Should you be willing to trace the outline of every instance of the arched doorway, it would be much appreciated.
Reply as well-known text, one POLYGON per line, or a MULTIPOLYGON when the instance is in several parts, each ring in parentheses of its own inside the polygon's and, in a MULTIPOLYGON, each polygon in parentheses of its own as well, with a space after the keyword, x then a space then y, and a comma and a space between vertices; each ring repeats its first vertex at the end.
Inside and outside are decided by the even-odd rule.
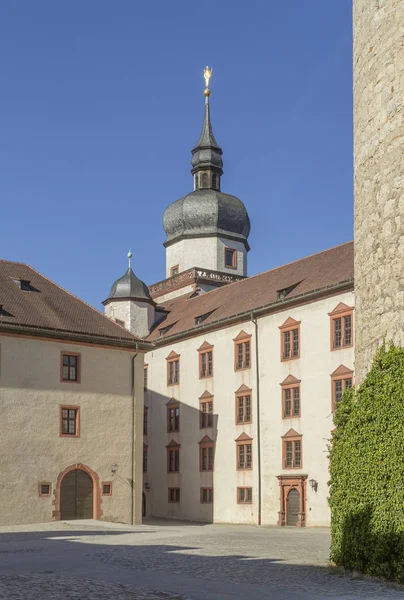
POLYGON ((60 518, 63 520, 86 519, 94 519, 94 486, 93 481, 89 474, 83 470, 79 469, 72 469, 62 478, 60 489, 60 518))
POLYGON ((289 526, 296 526, 298 522, 299 518, 300 506, 300 493, 296 488, 292 488, 289 493, 287 499, 287 503, 286 512, 287 512, 286 519, 286 524, 289 526))

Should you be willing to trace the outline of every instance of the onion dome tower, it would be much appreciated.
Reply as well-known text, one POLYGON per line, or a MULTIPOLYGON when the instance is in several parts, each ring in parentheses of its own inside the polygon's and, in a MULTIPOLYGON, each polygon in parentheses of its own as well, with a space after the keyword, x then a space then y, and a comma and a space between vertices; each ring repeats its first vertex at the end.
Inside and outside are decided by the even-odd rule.
POLYGON ((234 275, 247 276, 247 266, 248 238, 250 231, 250 222, 247 211, 242 201, 234 196, 221 192, 221 177, 223 173, 222 150, 214 136, 211 123, 209 98, 211 93, 209 86, 212 70, 206 67, 204 73, 206 86, 204 92, 205 99, 204 120, 201 134, 197 143, 192 150, 191 171, 194 181, 194 191, 174 202, 166 210, 163 217, 163 224, 167 238, 164 244, 166 248, 166 276, 169 277, 193 267, 197 267, 234 275))
POLYGON ((111 288, 108 298, 103 302, 105 315, 113 320, 119 325, 127 329, 139 337, 146 337, 149 333, 155 319, 155 303, 152 299, 148 287, 134 273, 131 266, 132 253, 129 250, 128 255, 129 265, 127 270, 123 276, 114 282, 111 288))

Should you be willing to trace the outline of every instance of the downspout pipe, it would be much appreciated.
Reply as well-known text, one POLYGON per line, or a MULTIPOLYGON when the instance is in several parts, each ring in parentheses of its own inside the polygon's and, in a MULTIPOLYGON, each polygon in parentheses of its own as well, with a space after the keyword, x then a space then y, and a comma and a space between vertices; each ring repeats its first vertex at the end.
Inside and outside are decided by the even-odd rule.
POLYGON ((261 526, 262 504, 262 500, 261 498, 262 492, 261 456, 261 427, 260 404, 260 381, 259 358, 259 348, 258 325, 257 319, 252 311, 250 316, 251 320, 255 327, 255 351, 256 373, 256 387, 257 409, 257 460, 258 482, 258 525, 261 526))
POLYGON ((137 342, 136 345, 135 353, 132 357, 131 362, 131 387, 132 409, 132 425, 131 429, 132 433, 131 450, 132 448, 131 467, 131 482, 132 480, 131 489, 131 524, 134 525, 134 497, 135 467, 135 360, 139 353, 139 345, 137 342))

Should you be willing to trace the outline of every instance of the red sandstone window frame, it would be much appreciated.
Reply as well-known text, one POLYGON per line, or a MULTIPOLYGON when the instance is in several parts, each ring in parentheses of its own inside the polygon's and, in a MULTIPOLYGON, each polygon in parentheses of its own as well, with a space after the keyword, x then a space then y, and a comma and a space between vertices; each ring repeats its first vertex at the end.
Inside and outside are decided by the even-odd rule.
POLYGON ((237 504, 250 505, 253 503, 253 488, 251 487, 237 487, 237 504))
POLYGON ((148 364, 144 364, 144 377, 143 381, 144 387, 144 391, 147 391, 148 389, 148 364))
POLYGON ((172 351, 166 359, 167 363, 167 386, 174 386, 180 384, 180 355, 172 351))
POLYGON ((242 433, 236 440, 236 465, 237 471, 251 471, 253 468, 253 459, 252 438, 245 433, 242 433))
POLYGON ((234 344, 234 370, 239 371, 251 369, 252 360, 251 345, 251 341, 252 335, 248 334, 244 331, 241 331, 235 339, 233 340, 234 344))
POLYGON ((297 379, 293 375, 289 375, 281 384, 282 406, 282 418, 286 419, 301 418, 301 393, 300 386, 301 380, 297 379), (297 390, 298 409, 299 407, 298 413, 295 412, 295 406, 296 394, 295 390, 297 390), (286 414, 289 412, 287 409, 289 402, 290 404, 290 414, 286 414))
POLYGON ((167 416, 167 433, 180 432, 180 403, 173 398, 166 404, 167 416))
MULTIPOLYGON (((60 405, 59 428, 59 437, 70 438, 80 438, 80 406, 74 405, 60 405), (63 433, 63 420, 66 420, 63 416, 63 410, 76 410, 75 421, 75 433, 63 433)), ((67 420, 72 420, 69 416, 67 420)))
POLYGON ((336 399, 337 393, 336 387, 337 382, 341 383, 342 393, 354 385, 354 371, 348 368, 341 364, 331 375, 331 410, 334 414, 336 404, 339 400, 336 399))
POLYGON ((144 443, 143 446, 143 473, 147 473, 148 471, 148 445, 144 443))
POLYGON ((200 472, 210 472, 214 471, 214 441, 206 435, 199 443, 199 468, 200 472))
POLYGON ((171 474, 180 473, 180 444, 179 444, 173 440, 166 446, 167 454, 167 473, 171 474))
POLYGON ((147 436, 148 432, 148 407, 144 406, 143 425, 143 435, 146 436, 147 436))
POLYGON ((52 493, 52 482, 42 481, 38 483, 38 493, 39 497, 43 498, 47 498, 51 497, 52 493), (48 490, 49 489, 48 493, 44 493, 42 485, 43 486, 48 486, 48 490))
POLYGON ((200 419, 200 429, 205 429, 213 427, 213 403, 214 397, 206 390, 199 399, 200 419))
POLYGON ((282 437, 282 465, 283 469, 288 470, 301 470, 303 467, 303 454, 302 435, 298 433, 295 430, 291 429, 282 437), (289 450, 288 444, 291 444, 291 457, 292 461, 291 464, 288 464, 289 450), (297 459, 298 455, 300 457, 298 461, 297 459))
POLYGON ((213 501, 214 491, 212 487, 211 488, 201 487, 200 490, 200 503, 203 504, 213 504, 213 501))
POLYGON ((331 313, 328 313, 330 317, 330 351, 336 351, 353 347, 354 343, 354 325, 353 314, 354 308, 340 302, 331 313), (346 328, 346 319, 350 318, 350 327, 346 328), (340 326, 339 328, 340 336, 338 336, 336 326, 339 321, 340 326), (348 328, 349 330, 349 339, 348 344, 346 341, 348 328), (338 346, 337 340, 340 337, 340 341, 338 346))
POLYGON ((224 250, 224 264, 225 268, 237 269, 237 250, 233 248, 229 247, 225 247, 224 250), (228 264, 226 259, 227 257, 227 253, 230 253, 230 251, 232 255, 231 258, 231 264, 228 264))
POLYGON ((301 342, 300 327, 300 322, 290 317, 279 327, 280 331, 281 346, 280 350, 281 354, 281 362, 299 359, 300 357, 301 342), (297 350, 296 352, 295 345, 297 341, 297 350))
POLYGON ((64 383, 81 384, 81 353, 70 352, 66 351, 61 351, 60 356, 60 382, 64 383), (76 378, 74 379, 64 378, 64 367, 67 367, 67 365, 64 365, 64 356, 69 357, 76 357, 76 378))
POLYGON ((205 341, 202 345, 198 350, 199 358, 198 362, 199 368, 199 379, 204 379, 213 377, 213 345, 212 345, 205 341))
POLYGON ((101 485, 102 492, 102 496, 112 496, 112 482, 110 481, 105 481, 107 482, 102 482, 102 487, 101 485), (109 491, 105 491, 104 486, 106 487, 109 486, 109 491))
POLYGON ((252 390, 243 384, 235 393, 235 421, 236 425, 252 424, 252 390))
POLYGON ((180 488, 176 487, 177 488, 170 488, 172 487, 168 488, 168 502, 171 503, 180 503, 180 488))

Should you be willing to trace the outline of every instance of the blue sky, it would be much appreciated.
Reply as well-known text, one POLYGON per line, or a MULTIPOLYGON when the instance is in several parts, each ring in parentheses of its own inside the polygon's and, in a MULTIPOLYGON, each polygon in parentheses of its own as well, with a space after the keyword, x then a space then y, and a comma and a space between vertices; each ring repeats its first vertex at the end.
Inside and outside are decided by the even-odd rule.
POLYGON ((147 2, 99 0, 56 2, 52 0, 20 0, 0 4, 0 192, 0 258, 25 262, 96 307, 107 297, 111 284, 126 270, 128 248, 132 248, 134 272, 149 284, 165 278, 164 232, 161 224, 163 211, 172 202, 192 190, 189 152, 199 137, 203 116, 203 67, 213 65, 211 111, 214 133, 225 154, 222 190, 239 196, 246 205, 252 222, 248 273, 254 274, 349 240, 353 237, 351 0, 291 0, 284 2, 269 0, 204 0, 203 4, 180 0, 147 2))

